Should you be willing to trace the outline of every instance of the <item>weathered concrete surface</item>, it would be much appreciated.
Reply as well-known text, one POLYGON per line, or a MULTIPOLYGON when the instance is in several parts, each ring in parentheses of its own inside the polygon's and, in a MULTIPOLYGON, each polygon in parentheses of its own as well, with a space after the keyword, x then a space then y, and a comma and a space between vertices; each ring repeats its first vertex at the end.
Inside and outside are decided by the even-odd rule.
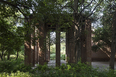
MULTIPOLYGON (((109 68, 109 62, 92 62, 92 67, 95 68, 100 68, 97 70, 106 70, 104 69, 108 70, 109 68)), ((116 69, 116 61, 115 63, 115 71, 116 69)))
MULTIPOLYGON (((51 60, 48 62, 48 66, 56 67, 55 66, 57 65, 55 63, 57 62, 55 60, 51 60)), ((65 64, 66 64, 66 61, 64 60, 60 60, 60 65, 65 64)))
MULTIPOLYGON (((101 71, 104 70, 108 70, 109 68, 109 62, 92 62, 92 67, 95 68, 99 68, 97 69, 101 71)), ((48 62, 48 66, 51 67, 55 67, 56 65, 56 61, 55 60, 51 60, 48 62)), ((66 64, 66 61, 65 60, 61 60, 60 62, 61 64, 59 65, 66 64)), ((115 71, 116 69, 116 61, 115 63, 115 71)), ((37 65, 36 63, 35 67, 37 65)), ((39 64, 39 63, 38 62, 38 64, 39 64)))

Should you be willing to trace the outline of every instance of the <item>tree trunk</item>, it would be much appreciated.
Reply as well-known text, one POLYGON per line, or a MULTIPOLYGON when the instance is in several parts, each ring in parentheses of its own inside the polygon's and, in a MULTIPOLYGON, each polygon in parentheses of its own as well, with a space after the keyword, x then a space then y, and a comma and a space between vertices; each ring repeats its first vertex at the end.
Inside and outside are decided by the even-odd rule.
POLYGON ((74 28, 75 26, 74 33, 74 40, 76 41, 75 44, 75 62, 76 62, 80 61, 78 60, 81 59, 82 55, 80 54, 82 54, 81 50, 82 52, 82 46, 80 45, 82 45, 80 36, 81 34, 81 32, 79 26, 80 26, 78 22, 79 22, 78 9, 78 0, 74 0, 74 21, 75 25, 74 28))
POLYGON ((116 11, 115 9, 115 13, 113 19, 112 34, 112 41, 111 50, 110 63, 110 68, 114 70, 114 66, 115 58, 116 46, 116 11))

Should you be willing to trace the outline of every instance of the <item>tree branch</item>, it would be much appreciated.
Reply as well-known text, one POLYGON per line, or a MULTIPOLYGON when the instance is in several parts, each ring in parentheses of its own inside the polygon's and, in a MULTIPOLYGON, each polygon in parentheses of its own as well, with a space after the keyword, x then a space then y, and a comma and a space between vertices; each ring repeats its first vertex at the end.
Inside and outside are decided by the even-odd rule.
POLYGON ((1 3, 8 4, 10 6, 17 8, 17 6, 19 6, 29 9, 29 7, 24 5, 20 5, 22 4, 18 2, 16 2, 20 4, 12 4, 13 1, 11 2, 6 1, 2 0, 0 0, 1 3))
POLYGON ((101 0, 95 7, 93 10, 86 18, 89 18, 94 12, 96 8, 100 5, 103 0, 101 0))
POLYGON ((13 2, 3 1, 5 0, 0 0, 0 2, 8 5, 13 7, 17 9, 23 14, 26 19, 27 19, 26 14, 24 14, 24 13, 20 8, 20 7, 24 7, 24 8, 28 9, 30 8, 24 5, 20 5, 22 4, 18 2, 16 2, 20 4, 13 4, 13 2))
POLYGON ((94 1, 92 0, 91 1, 91 2, 81 10, 79 14, 81 14, 85 9, 86 8, 89 6, 90 6, 90 4, 94 1))

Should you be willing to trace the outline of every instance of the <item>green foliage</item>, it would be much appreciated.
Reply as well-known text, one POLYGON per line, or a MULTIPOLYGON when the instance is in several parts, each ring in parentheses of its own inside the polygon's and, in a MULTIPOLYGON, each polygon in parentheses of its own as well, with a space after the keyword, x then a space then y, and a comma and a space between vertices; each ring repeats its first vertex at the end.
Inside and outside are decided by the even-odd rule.
POLYGON ((94 44, 92 47, 92 49, 93 51, 97 51, 98 49, 103 48, 106 46, 111 47, 111 34, 112 36, 111 27, 109 26, 102 26, 104 27, 99 27, 96 29, 95 30, 93 33, 94 36, 92 37, 94 44))
POLYGON ((13 70, 14 66, 16 63, 8 61, 2 62, 4 61, 0 62, 0 72, 8 72, 9 73, 13 70))
POLYGON ((50 60, 55 60, 56 58, 56 54, 54 53, 55 54, 50 54, 50 60))
POLYGON ((60 58, 62 59, 60 60, 65 60, 65 54, 61 54, 60 58))
POLYGON ((0 25, 1 23, 0 28, 1 26, 0 31, 0 56, 3 57, 3 55, 7 55, 14 54, 16 50, 17 52, 21 51, 21 48, 20 48, 23 44, 23 38, 20 38, 20 33, 18 33, 19 28, 18 30, 16 26, 15 26, 11 23, 10 23, 4 19, 0 19, 0 25))
POLYGON ((107 71, 109 70, 98 71, 98 69, 95 69, 90 66, 87 65, 83 63, 82 64, 80 60, 77 64, 63 64, 59 67, 49 67, 45 64, 46 65, 37 65, 37 67, 33 70, 30 66, 26 66, 22 63, 20 62, 22 61, 3 61, 1 62, 0 63, 0 77, 10 77, 8 76, 13 77, 115 77, 116 75, 116 71, 111 70, 107 71))
POLYGON ((14 72, 18 70, 22 72, 32 72, 31 67, 23 64, 22 64, 15 66, 14 71, 14 72))
POLYGON ((18 60, 14 61, 16 60, 9 61, 5 60, 7 61, 0 61, 0 72, 4 72, 9 73, 18 71, 25 72, 33 72, 33 69, 32 71, 30 66, 23 65, 25 64, 21 62, 23 61, 19 59, 18 60))
POLYGON ((63 77, 115 77, 116 73, 115 75, 116 71, 114 74, 114 71, 110 70, 111 71, 106 70, 102 71, 98 71, 98 69, 96 69, 92 68, 92 67, 80 62, 76 63, 78 64, 69 64, 71 65, 67 64, 68 65, 63 64, 59 67, 52 68, 50 67, 45 66, 47 65, 43 66, 39 66, 39 69, 36 75, 36 76, 41 77, 47 77, 45 76, 50 77, 60 77, 58 76, 63 77), (44 72, 40 72, 43 71, 42 67, 43 69, 44 67, 44 72))
POLYGON ((45 65, 37 65, 36 70, 44 72, 49 70, 50 68, 46 65, 48 64, 43 64, 45 65))
POLYGON ((33 75, 28 72, 23 72, 17 71, 16 73, 12 73, 8 74, 10 73, 6 73, 4 72, 5 73, 0 73, 0 77, 32 77, 33 75))
MULTIPOLYGON (((60 32, 61 36, 60 34, 60 43, 61 47, 60 51, 61 49, 60 54, 61 54, 60 57, 62 60, 65 60, 65 55, 66 47, 65 49, 66 44, 65 46, 66 42, 65 43, 66 39, 66 32, 60 32)), ((51 32, 50 35, 51 33, 51 38, 50 39, 51 43, 50 48, 50 59, 53 60, 56 58, 56 54, 55 56, 56 52, 56 50, 55 41, 56 43, 55 38, 55 34, 56 36, 55 32, 51 32)))
POLYGON ((95 30, 93 33, 94 34, 93 41, 93 42, 96 44, 92 46, 93 51, 97 51, 97 50, 106 46, 110 48, 111 48, 112 37, 111 39, 112 35, 112 28, 113 22, 114 8, 116 3, 114 3, 116 2, 111 0, 109 1, 104 1, 102 4, 103 8, 104 7, 103 11, 103 15, 102 15, 100 20, 101 22, 102 27, 99 27, 96 29, 95 30))
MULTIPOLYGON (((53 53, 51 54, 50 55, 50 60, 55 60, 56 59, 56 55, 57 54, 53 53)), ((61 54, 60 57, 61 60, 65 60, 65 54, 61 54)))

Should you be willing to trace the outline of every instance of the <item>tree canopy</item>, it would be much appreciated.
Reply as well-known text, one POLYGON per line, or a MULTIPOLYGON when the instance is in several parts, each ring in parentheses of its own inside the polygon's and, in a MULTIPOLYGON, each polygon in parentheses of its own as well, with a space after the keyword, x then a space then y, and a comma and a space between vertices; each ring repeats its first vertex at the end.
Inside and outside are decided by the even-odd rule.
POLYGON ((101 18, 103 18, 99 21, 101 21, 101 25, 103 25, 103 27, 101 28, 97 28, 94 33, 95 34, 94 41, 94 42, 98 42, 97 46, 94 46, 98 48, 99 48, 106 45, 110 47, 111 45, 111 30, 112 26, 111 25, 113 21, 113 17, 112 19, 115 9, 115 1, 109 0, 67 0, 0 0, 0 39, 3 41, 0 41, 1 51, 1 56, 2 54, 2 50, 6 51, 10 51, 10 52, 15 50, 18 51, 20 50, 20 47, 24 41, 29 39, 26 37, 27 33, 31 34, 33 32, 33 28, 29 25, 34 25, 34 28, 36 25, 37 29, 41 24, 41 23, 45 24, 48 23, 52 23, 52 27, 55 24, 62 25, 62 27, 69 27, 73 24, 78 28, 73 31, 76 33, 76 34, 74 38, 75 49, 75 53, 77 48, 78 54, 81 53, 80 47, 81 49, 80 40, 81 36, 85 31, 82 30, 82 27, 84 23, 85 25, 84 21, 88 19, 92 22, 93 21, 95 21, 101 18), (17 28, 17 24, 22 24, 18 27, 17 28), (99 14, 103 14, 103 16, 101 15, 99 14), (39 23, 39 24, 36 23, 40 22, 39 23), (20 26, 23 25, 22 27, 20 26), (100 17, 101 16, 103 17, 100 17))

